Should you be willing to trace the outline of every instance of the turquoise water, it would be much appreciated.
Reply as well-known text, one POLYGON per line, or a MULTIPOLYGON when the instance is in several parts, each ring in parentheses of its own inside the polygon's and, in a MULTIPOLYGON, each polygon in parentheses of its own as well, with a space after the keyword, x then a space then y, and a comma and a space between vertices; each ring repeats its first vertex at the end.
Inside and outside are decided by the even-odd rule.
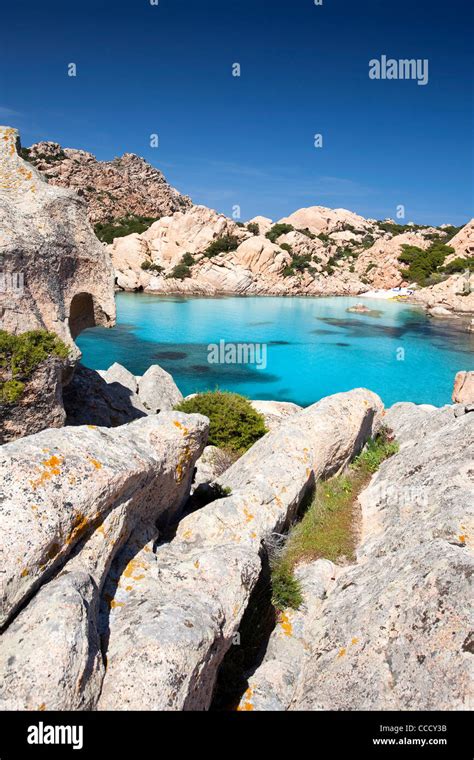
POLYGON ((429 319, 422 310, 393 302, 366 300, 368 307, 384 312, 378 317, 347 313, 346 309, 358 302, 357 298, 256 297, 240 298, 174 298, 121 292, 117 297, 117 326, 111 330, 97 328, 83 332, 77 341, 83 353, 83 362, 93 369, 107 369, 115 360, 139 376, 152 364, 157 363, 172 374, 183 394, 219 387, 241 393, 251 398, 285 400, 307 405, 327 395, 361 386, 367 387, 378 393, 387 405, 400 400, 439 405, 450 402, 455 372, 473 368, 474 334, 456 330, 447 322, 429 319), (267 368, 259 369, 254 365, 209 364, 208 345, 220 341, 267 344, 267 368))

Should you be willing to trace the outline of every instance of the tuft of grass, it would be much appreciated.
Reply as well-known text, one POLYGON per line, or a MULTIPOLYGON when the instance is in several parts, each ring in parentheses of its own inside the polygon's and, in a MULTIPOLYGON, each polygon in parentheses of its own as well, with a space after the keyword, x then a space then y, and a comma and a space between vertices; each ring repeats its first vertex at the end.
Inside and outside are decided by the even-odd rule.
POLYGON ((282 550, 272 562, 273 605, 281 611, 288 607, 296 609, 300 606, 302 599, 301 590, 297 579, 294 574, 295 567, 303 561, 308 562, 322 558, 341 563, 354 562, 358 535, 358 521, 357 500, 359 495, 383 461, 398 451, 398 445, 384 427, 375 438, 370 440, 362 452, 354 460, 344 473, 318 484, 315 495, 302 520, 293 527, 282 550))

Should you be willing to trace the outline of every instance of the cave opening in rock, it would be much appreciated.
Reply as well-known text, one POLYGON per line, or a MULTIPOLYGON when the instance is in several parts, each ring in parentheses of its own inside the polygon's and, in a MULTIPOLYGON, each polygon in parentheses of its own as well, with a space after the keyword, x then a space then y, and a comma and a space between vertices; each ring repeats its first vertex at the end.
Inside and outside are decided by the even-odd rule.
POLYGON ((72 300, 70 305, 69 326, 73 340, 85 329, 96 326, 94 310, 94 304, 92 295, 86 292, 82 292, 75 295, 72 300))

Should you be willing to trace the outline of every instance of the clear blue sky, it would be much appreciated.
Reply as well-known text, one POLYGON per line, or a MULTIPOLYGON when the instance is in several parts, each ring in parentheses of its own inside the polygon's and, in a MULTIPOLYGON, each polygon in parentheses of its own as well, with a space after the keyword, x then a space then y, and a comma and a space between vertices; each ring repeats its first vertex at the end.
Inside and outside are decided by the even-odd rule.
POLYGON ((82 0, 77 2, 24 0, 3 5, 0 35, 0 122, 19 126, 24 146, 39 140, 54 140, 66 147, 85 148, 104 161, 124 152, 136 152, 164 171, 169 181, 196 201, 231 215, 233 203, 241 206, 243 220, 259 213, 277 219, 301 206, 318 205, 347 208, 378 218, 395 215, 397 203, 406 205, 406 221, 462 224, 473 215, 473 109, 472 0, 323 0, 322 7, 309 0, 160 0, 157 7, 144 0, 82 0), (415 81, 373 81, 368 78, 368 61, 384 54, 392 58, 429 58, 429 84, 420 87, 415 81), (313 134, 323 133, 323 149, 313 147, 313 134), (151 149, 148 136, 159 133, 160 148, 151 149), (67 77, 67 64, 77 63, 77 78, 67 77), (233 62, 241 63, 241 78, 231 76, 233 62))

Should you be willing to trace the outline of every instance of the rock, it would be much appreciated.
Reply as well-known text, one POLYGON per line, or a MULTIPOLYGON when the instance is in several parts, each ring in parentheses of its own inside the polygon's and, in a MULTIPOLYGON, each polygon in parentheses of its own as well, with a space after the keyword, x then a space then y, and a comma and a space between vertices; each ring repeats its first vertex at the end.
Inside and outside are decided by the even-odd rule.
POLYGON ((171 410, 176 405, 182 401, 183 397, 170 374, 164 370, 158 365, 152 365, 138 381, 138 396, 145 409, 152 413, 157 413, 163 410, 171 410))
POLYGON ((436 306, 429 309, 429 315, 435 317, 439 317, 456 318, 456 315, 451 311, 441 306, 436 306))
POLYGON ((201 456, 197 461, 193 485, 194 490, 201 485, 210 483, 216 479, 231 466, 234 460, 227 452, 215 446, 208 445, 204 450, 201 456))
POLYGON ((354 313, 363 313, 365 314, 370 312, 371 310, 365 305, 360 303, 346 309, 347 312, 354 313))
POLYGON ((188 495, 195 462, 206 442, 208 423, 204 417, 173 412, 147 417, 114 431, 89 426, 76 429, 48 430, 2 447, 2 567, 5 582, 2 592, 2 623, 7 625, 0 642, 0 663, 4 675, 0 695, 1 709, 93 709, 99 697, 104 670, 99 634, 99 617, 100 596, 114 558, 126 543, 145 550, 157 535, 157 520, 162 527, 176 519, 188 495))
POLYGON ((248 688, 242 697, 237 710, 242 711, 280 711, 288 709, 302 673, 306 661, 311 655, 312 624, 320 611, 323 601, 334 583, 337 568, 329 561, 323 559, 296 568, 295 575, 300 584, 304 600, 299 610, 289 609, 279 615, 276 626, 270 637, 263 660, 255 672, 248 680, 248 688))
MULTIPOLYGON (((406 447, 384 463, 360 498, 363 515, 363 534, 357 564, 340 570, 336 583, 319 609, 306 622, 308 653, 302 664, 302 671, 290 702, 282 692, 282 707, 292 710, 466 710, 472 702, 472 680, 470 676, 471 643, 468 634, 472 612, 470 578, 474 570, 472 551, 472 507, 473 503, 472 462, 474 451, 474 419, 469 415, 447 421, 443 410, 430 412, 444 423, 421 441, 406 447)), ((273 701, 280 696, 273 683, 273 701)))
POLYGON ((45 329, 56 333, 71 349, 72 357, 77 358, 80 354, 72 340, 84 329, 95 325, 112 326, 115 321, 113 271, 110 259, 89 225, 83 200, 71 191, 50 185, 37 170, 18 155, 17 150, 19 143, 18 132, 12 128, 0 127, 0 255, 2 259, 2 270, 10 285, 0 293, 0 311, 3 329, 17 334, 31 329, 45 329), (25 279, 20 287, 12 291, 10 279, 16 274, 22 275, 25 279))
POLYGON ((181 521, 174 539, 159 546, 154 554, 143 551, 135 556, 141 579, 139 592, 132 586, 123 607, 123 591, 129 576, 117 566, 118 588, 109 622, 110 635, 107 653, 107 668, 98 709, 186 710, 207 709, 211 701, 218 667, 231 644, 261 571, 262 542, 268 541, 274 531, 281 532, 291 520, 305 495, 317 480, 339 471, 358 450, 380 424, 382 405, 379 398, 369 391, 360 389, 327 398, 291 417, 259 441, 218 479, 223 487, 231 489, 230 495, 215 501, 181 521))
POLYGON ((263 415, 266 428, 270 431, 274 430, 284 421, 289 417, 298 412, 302 411, 303 408, 291 402, 283 402, 264 400, 256 400, 250 402, 252 406, 255 410, 263 415))
POLYGON ((394 433, 397 440, 402 447, 407 444, 422 443, 427 436, 435 432, 452 420, 454 411, 452 406, 448 405, 439 409, 434 406, 425 404, 419 405, 409 402, 400 402, 395 404, 387 410, 384 416, 384 425, 394 433))
MULTIPOLYGON (((89 424, 105 427, 117 427, 145 416, 149 413, 136 394, 127 387, 118 382, 108 382, 96 372, 78 364, 73 379, 64 390, 63 394, 64 406, 67 414, 66 425, 75 426, 89 424)), ((123 374, 123 378, 127 380, 127 376, 123 374)))
POLYGON ((19 400, 13 404, 0 405, 0 445, 20 437, 33 434, 48 427, 57 428, 64 425, 66 414, 63 406, 62 391, 63 374, 65 370, 65 364, 59 357, 50 357, 39 365, 25 384, 25 388, 19 400))
POLYGON ((455 379, 452 397, 453 403, 470 404, 474 403, 474 371, 461 371, 456 374, 455 379))
POLYGON ((108 222, 132 215, 156 218, 193 206, 190 198, 181 194, 168 184, 162 172, 137 155, 128 153, 111 161, 105 162, 98 161, 92 154, 82 150, 63 148, 55 142, 39 142, 29 148, 29 162, 45 173, 50 184, 73 189, 82 195, 87 203, 90 222, 108 222))
POLYGON ((131 393, 136 394, 138 389, 138 382, 135 376, 128 370, 117 362, 116 362, 110 366, 103 376, 108 384, 117 383, 129 389, 131 393))

